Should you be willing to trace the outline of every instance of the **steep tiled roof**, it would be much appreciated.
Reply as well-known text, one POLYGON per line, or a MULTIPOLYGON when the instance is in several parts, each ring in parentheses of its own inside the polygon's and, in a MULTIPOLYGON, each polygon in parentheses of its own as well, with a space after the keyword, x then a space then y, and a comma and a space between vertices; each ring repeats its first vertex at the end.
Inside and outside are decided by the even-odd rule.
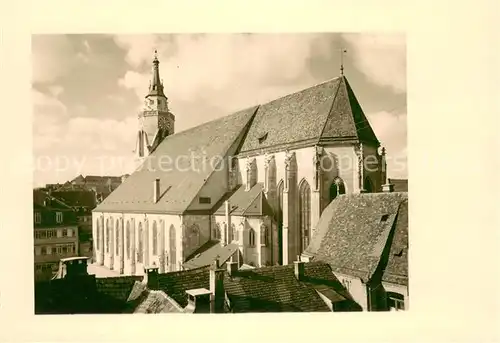
POLYGON ((188 298, 186 292, 187 290, 201 288, 209 288, 209 267, 204 267, 200 268, 184 271, 172 272, 158 275, 158 281, 159 289, 163 291, 183 308, 188 304, 188 298))
MULTIPOLYGON (((383 250, 390 241, 390 234, 393 229, 400 230, 402 235, 407 231, 407 217, 398 217, 400 206, 407 198, 407 193, 370 193, 366 194, 357 194, 341 195, 331 202, 322 214, 317 226, 317 230, 311 243, 306 250, 305 255, 314 256, 314 260, 329 263, 335 271, 359 277, 366 281, 370 279, 381 261, 383 250)), ((406 258, 400 262, 407 265, 406 258)), ((399 266, 398 270, 403 271, 403 267, 399 266)))
POLYGON ((127 301, 134 286, 136 282, 142 280, 142 276, 121 276, 119 277, 96 278, 96 287, 98 292, 118 301, 123 302, 127 301))
POLYGON ((396 221, 396 226, 387 264, 381 280, 399 284, 408 285, 408 200, 406 200, 401 203, 396 221))
POLYGON ((206 157, 206 162, 215 157, 222 157, 226 155, 229 148, 241 134, 253 116, 257 108, 253 107, 176 134, 166 137, 153 153, 148 157, 140 168, 136 171, 98 206, 94 211, 133 211, 173 213, 181 213, 186 210, 213 171, 213 163, 201 163, 200 158, 206 157), (153 183, 156 178, 160 178, 160 199, 156 204, 153 200, 153 183), (197 161, 193 161, 192 156, 198 157, 197 161), (191 166, 192 161, 196 165, 191 166))
POLYGON ((144 299, 137 307, 134 312, 135 313, 149 314, 160 313, 183 313, 183 308, 182 308, 168 297, 165 293, 161 291, 147 290, 145 293, 144 299))
POLYGON ((272 215, 272 210, 263 193, 264 187, 263 183, 256 183, 250 190, 246 191, 244 185, 239 185, 233 192, 229 194, 216 206, 215 215, 225 215, 225 204, 224 200, 229 200, 231 209, 231 214, 235 216, 256 215, 272 215))
POLYGON ((183 266, 186 269, 193 269, 208 266, 218 257, 220 265, 223 265, 238 249, 238 244, 230 244, 222 246, 219 241, 209 241, 193 253, 191 257, 187 259, 183 266))
POLYGON ((55 209, 63 211, 65 210, 68 211, 72 210, 72 208, 62 200, 57 198, 46 192, 41 190, 33 190, 33 201, 35 208, 55 209))
MULTIPOLYGON (((225 272, 224 285, 230 307, 231 312, 280 312, 284 311, 295 312, 309 312, 314 311, 327 312, 331 310, 318 294, 319 291, 333 303, 342 302, 353 303, 351 297, 336 278, 327 264, 319 262, 305 263, 304 280, 298 281, 294 275, 294 265, 264 267, 237 271, 232 277, 225 272)), ((184 308, 188 304, 186 290, 204 288, 209 290, 209 266, 201 268, 159 275, 159 288, 184 308)))
POLYGON ((55 191, 51 193, 51 195, 62 200, 67 204, 71 206, 78 207, 83 206, 81 207, 86 207, 92 209, 96 206, 96 196, 94 192, 86 190, 70 190, 66 191, 55 191))
POLYGON ((345 77, 340 77, 275 100, 260 106, 241 149, 242 153, 254 151, 261 152, 266 149, 275 148, 283 149, 292 147, 296 144, 315 144, 319 142, 326 142, 342 140, 348 140, 356 142, 360 141, 378 145, 378 141, 365 116, 354 94, 345 77))
POLYGON ((389 183, 394 185, 394 191, 397 192, 408 192, 408 179, 396 179, 390 178, 388 179, 389 183))
POLYGON ((224 285, 230 304, 231 311, 240 313, 245 312, 327 312, 331 310, 317 293, 317 288, 324 292, 328 289, 328 295, 335 294, 336 298, 332 297, 334 301, 344 301, 347 294, 341 284, 336 278, 327 264, 314 262, 304 264, 304 279, 299 282, 296 278, 294 272, 294 265, 276 266, 257 268, 250 270, 240 270, 232 277, 226 274, 224 285))

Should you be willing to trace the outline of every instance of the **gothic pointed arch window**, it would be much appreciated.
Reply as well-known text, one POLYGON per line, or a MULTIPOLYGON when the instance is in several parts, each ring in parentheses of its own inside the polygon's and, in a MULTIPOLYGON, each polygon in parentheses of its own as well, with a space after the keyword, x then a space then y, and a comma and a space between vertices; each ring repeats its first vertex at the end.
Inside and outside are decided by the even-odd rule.
POLYGON ((131 251, 131 230, 130 223, 131 222, 127 221, 126 226, 126 247, 127 259, 130 259, 131 251))
POLYGON ((268 244, 268 229, 266 225, 264 224, 262 224, 260 228, 260 244, 263 246, 267 246, 268 244))
POLYGON ((175 228, 172 224, 169 229, 169 255, 170 257, 169 262, 170 262, 169 266, 169 270, 171 271, 175 271, 176 263, 176 230, 175 228))
POLYGON ((299 215, 300 253, 302 253, 307 247, 309 243, 311 236, 311 220, 310 216, 311 210, 311 190, 309 185, 306 180, 302 180, 299 187, 299 215))
POLYGON ((115 249, 116 255, 119 255, 120 249, 120 223, 118 219, 116 220, 115 231, 115 237, 116 247, 115 249))
POLYGON ((200 245, 200 232, 199 228, 197 224, 193 224, 190 229, 190 247, 194 247, 198 248, 200 245))
POLYGON ((143 235, 144 235, 142 223, 139 223, 138 228, 138 242, 137 257, 137 261, 140 263, 144 262, 143 261, 143 257, 144 241, 143 243, 144 238, 143 235))
POLYGON ((215 240, 220 240, 221 238, 221 230, 220 223, 216 223, 214 227, 213 236, 215 240))
POLYGON ((227 244, 228 240, 228 234, 227 223, 224 222, 222 225, 222 231, 221 233, 222 237, 227 244))
POLYGON ((156 221, 153 222, 152 235, 152 241, 153 239, 152 246, 152 254, 156 256, 158 253, 158 232, 157 225, 156 221))
POLYGON ((278 231, 278 263, 282 265, 283 247, 283 234, 282 230, 283 216, 283 199, 284 185, 284 181, 281 179, 277 186, 277 196, 276 211, 278 231))
POLYGON ((250 247, 254 247, 255 245, 255 232, 253 228, 250 228, 249 231, 249 245, 250 247))
POLYGON ((108 219, 106 222, 106 251, 108 254, 110 249, 110 245, 111 227, 110 220, 108 219))
POLYGON ((232 239, 234 241, 238 241, 238 231, 236 230, 236 226, 233 222, 231 225, 232 239))
POLYGON ((99 250, 100 248, 100 229, 101 231, 100 224, 100 219, 98 218, 96 222, 96 249, 99 250))
POLYGON ((343 181, 340 177, 336 177, 332 182, 329 192, 330 194, 330 202, 335 199, 338 195, 341 195, 346 193, 345 185, 343 181))
POLYGON ((369 176, 365 177, 363 187, 365 191, 365 192, 370 193, 374 192, 373 191, 373 184, 369 176))

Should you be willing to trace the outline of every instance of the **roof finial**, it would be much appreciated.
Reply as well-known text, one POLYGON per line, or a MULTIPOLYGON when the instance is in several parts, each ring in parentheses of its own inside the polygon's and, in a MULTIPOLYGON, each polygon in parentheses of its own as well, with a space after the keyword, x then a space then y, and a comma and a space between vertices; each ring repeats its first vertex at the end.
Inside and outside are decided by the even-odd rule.
POLYGON ((340 75, 343 76, 344 67, 343 62, 344 53, 347 53, 347 50, 345 48, 341 48, 340 51, 340 65, 341 63, 340 70, 340 75))

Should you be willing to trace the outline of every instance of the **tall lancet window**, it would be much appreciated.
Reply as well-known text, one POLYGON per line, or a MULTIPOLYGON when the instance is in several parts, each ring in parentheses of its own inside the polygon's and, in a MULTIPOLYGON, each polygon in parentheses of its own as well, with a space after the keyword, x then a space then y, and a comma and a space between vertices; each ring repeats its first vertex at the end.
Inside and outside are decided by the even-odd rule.
POLYGON ((116 255, 119 255, 120 249, 120 224, 119 220, 116 221, 115 230, 115 238, 116 246, 115 251, 116 249, 116 255))
POLYGON ((153 222, 152 237, 152 241, 153 239, 152 245, 153 255, 157 255, 158 253, 158 232, 157 225, 156 221, 153 222))
POLYGON ((126 249, 127 259, 130 259, 131 251, 131 230, 130 223, 131 222, 127 221, 126 226, 126 249))
POLYGON ((268 230, 266 225, 264 224, 262 224, 260 228, 260 242, 261 246, 267 246, 268 244, 268 230))
POLYGON ((98 218, 96 222, 96 249, 99 250, 100 248, 100 218, 98 218))
POLYGON ((278 262, 281 266, 282 263, 283 235, 283 201, 284 183, 282 179, 277 186, 277 194, 276 215, 278 235, 278 262))
POLYGON ((111 228, 111 226, 110 221, 109 218, 106 222, 106 252, 109 253, 110 247, 111 228))
POLYGON ((373 185, 370 178, 367 175, 364 180, 364 187, 365 192, 370 193, 374 192, 373 191, 373 185))
POLYGON ((176 263, 176 230, 175 228, 172 224, 169 229, 169 257, 170 255, 169 262, 169 270, 171 271, 175 271, 176 263))
POLYGON ((334 179, 330 187, 330 202, 335 199, 338 195, 346 194, 345 185, 342 179, 338 177, 334 179))
POLYGON ((250 228, 249 231, 249 245, 250 247, 254 247, 255 245, 255 232, 253 228, 250 228))
POLYGON ((310 202, 311 194, 311 190, 309 185, 306 180, 303 180, 299 187, 299 215, 300 241, 300 252, 302 253, 307 247, 309 243, 311 234, 310 230, 311 226, 311 218, 310 220, 311 206, 310 202))
POLYGON ((137 261, 140 263, 144 262, 143 261, 143 252, 144 246, 143 242, 144 238, 144 234, 143 230, 142 223, 139 223, 138 230, 138 242, 137 257, 137 261))
POLYGON ((237 241, 239 240, 238 233, 236 229, 236 226, 233 222, 231 225, 232 239, 232 241, 237 241))

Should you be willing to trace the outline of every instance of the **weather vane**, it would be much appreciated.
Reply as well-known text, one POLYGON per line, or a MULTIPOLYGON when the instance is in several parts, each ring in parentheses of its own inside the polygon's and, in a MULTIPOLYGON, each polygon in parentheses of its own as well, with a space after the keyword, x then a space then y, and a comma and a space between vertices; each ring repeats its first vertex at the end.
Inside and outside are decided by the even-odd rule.
POLYGON ((340 60, 341 64, 340 71, 341 76, 343 75, 344 67, 343 61, 344 53, 347 53, 347 50, 345 48, 341 48, 340 51, 340 60))

